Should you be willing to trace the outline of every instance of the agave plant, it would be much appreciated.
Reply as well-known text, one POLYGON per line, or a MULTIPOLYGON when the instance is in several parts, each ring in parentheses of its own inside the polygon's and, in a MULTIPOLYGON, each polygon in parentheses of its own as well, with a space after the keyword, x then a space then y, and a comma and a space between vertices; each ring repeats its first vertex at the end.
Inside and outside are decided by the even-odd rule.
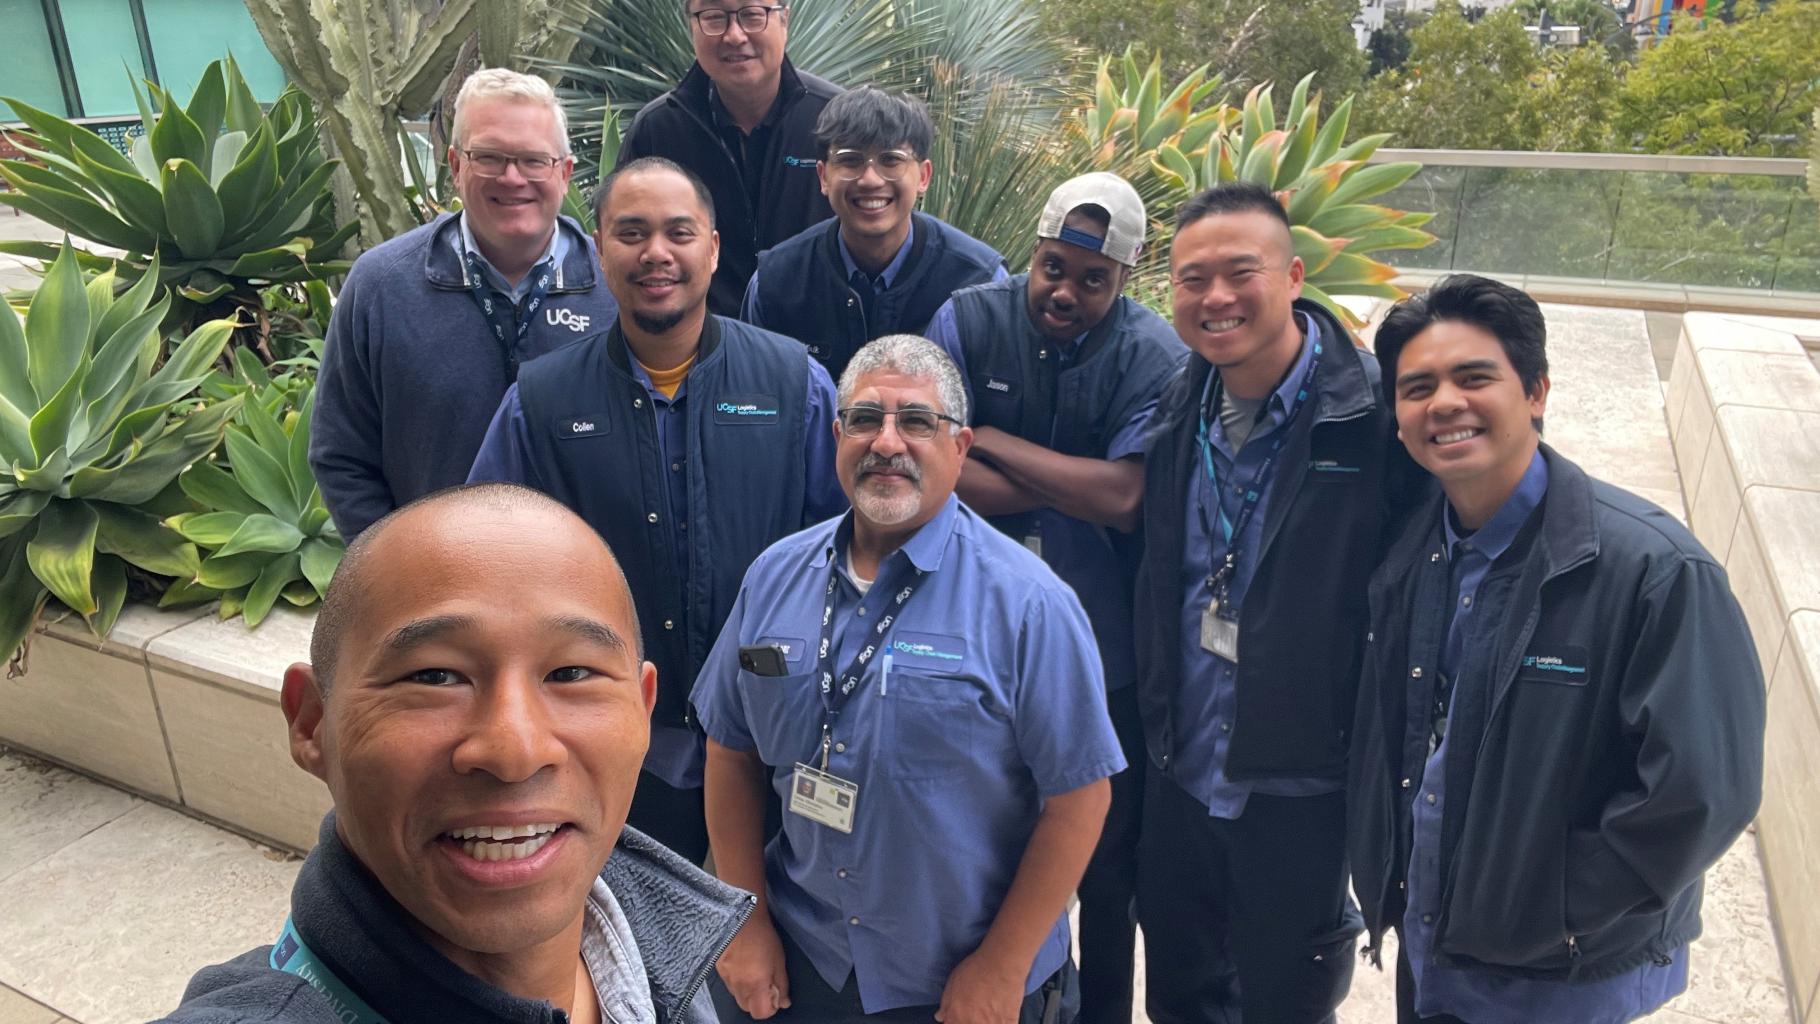
POLYGON ((105 272, 86 284, 67 238, 22 319, 0 302, 0 650, 22 668, 24 644, 49 596, 81 614, 98 637, 109 633, 126 598, 129 567, 167 576, 194 577, 201 559, 194 545, 160 521, 160 512, 177 498, 171 487, 181 471, 216 446, 241 403, 237 398, 185 414, 176 407, 207 375, 236 325, 228 320, 206 323, 189 335, 154 372, 162 346, 159 330, 170 296, 154 301, 160 269, 156 255, 138 281, 116 298, 114 275, 105 272))
POLYGON ((256 361, 241 360, 239 369, 249 392, 225 438, 226 468, 211 459, 194 463, 178 480, 184 494, 208 511, 179 513, 165 523, 206 553, 192 577, 170 587, 161 598, 161 607, 219 600, 222 619, 241 613, 249 626, 258 626, 280 598, 297 607, 312 605, 322 597, 345 549, 310 471, 307 457, 313 406, 312 391, 290 391, 266 377, 256 361))

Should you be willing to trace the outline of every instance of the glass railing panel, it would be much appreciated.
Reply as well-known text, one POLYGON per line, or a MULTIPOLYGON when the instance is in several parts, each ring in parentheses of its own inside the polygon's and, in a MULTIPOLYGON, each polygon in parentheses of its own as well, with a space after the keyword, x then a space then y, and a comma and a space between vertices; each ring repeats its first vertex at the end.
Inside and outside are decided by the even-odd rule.
POLYGON ((1493 274, 1523 274, 1600 279, 1605 273, 1614 224, 1625 184, 1623 176, 1578 170, 1553 170, 1470 167, 1460 206, 1453 266, 1493 274))
POLYGON ((1769 289, 1775 280, 1779 251, 1788 227, 1791 203, 1802 183, 1799 179, 1768 176, 1629 172, 1623 207, 1619 213, 1608 279, 1736 288, 1769 289))
POLYGON ((1433 212, 1436 216, 1425 228, 1437 236, 1437 241, 1426 248, 1415 250, 1398 250, 1377 254, 1378 258, 1398 267, 1427 270, 1444 270, 1452 268, 1458 205, 1467 168, 1429 165, 1399 187, 1373 200, 1377 204, 1400 210, 1433 212))

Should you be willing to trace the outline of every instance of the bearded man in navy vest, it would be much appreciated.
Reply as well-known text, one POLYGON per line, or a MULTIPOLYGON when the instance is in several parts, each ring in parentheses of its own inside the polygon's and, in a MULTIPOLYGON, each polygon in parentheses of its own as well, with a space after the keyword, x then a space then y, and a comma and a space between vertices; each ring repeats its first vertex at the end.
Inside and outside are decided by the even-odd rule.
POLYGON ((836 379, 859 347, 874 338, 901 333, 921 334, 938 308, 959 288, 1007 278, 1001 255, 990 246, 914 207, 931 182, 932 165, 928 158, 934 130, 927 107, 915 97, 864 87, 834 97, 822 112, 815 129, 820 185, 836 215, 759 254, 758 267, 746 290, 741 320, 800 339, 836 379))
POLYGON ((1078 595, 1089 616, 1104 672, 1109 710, 1129 767, 1111 778, 1111 805, 1104 830, 1079 890, 1083 1024, 1127 1024, 1132 1016, 1135 925, 1132 912, 1144 771, 1143 732, 1136 699, 1131 600, 1140 547, 1134 536, 1144 481, 1143 438, 1158 395, 1188 353, 1171 325, 1123 293, 1146 239, 1147 217, 1143 201, 1126 179, 1103 171, 1074 178, 1053 191, 1039 221, 1029 273, 960 291, 936 313, 930 335, 959 366, 972 402, 974 442, 956 490, 969 506, 1040 556, 1078 595))
POLYGON ((649 752, 628 821, 698 863, 708 852, 702 800, 704 746, 686 701, 691 685, 731 607, 747 565, 775 540, 847 508, 834 470, 832 425, 837 404, 832 379, 796 341, 708 313, 707 294, 719 253, 713 202, 701 179, 666 159, 648 157, 628 164, 602 182, 593 199, 602 270, 621 307, 613 326, 550 358, 530 363, 501 403, 469 478, 518 482, 543 490, 573 508, 623 555, 622 562, 637 606, 649 659, 658 667, 658 691, 649 752))

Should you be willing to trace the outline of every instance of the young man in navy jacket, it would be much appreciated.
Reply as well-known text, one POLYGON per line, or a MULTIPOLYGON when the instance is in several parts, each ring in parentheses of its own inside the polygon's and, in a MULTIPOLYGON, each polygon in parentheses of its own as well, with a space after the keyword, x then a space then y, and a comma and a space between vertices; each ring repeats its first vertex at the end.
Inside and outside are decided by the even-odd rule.
POLYGON ((1412 518, 1370 584, 1371 638, 1357 711, 1349 778, 1351 863, 1374 949, 1386 927, 1399 930, 1398 999, 1402 1024, 1600 1024, 1630 1020, 1656 1010, 1686 987, 1688 943, 1700 933, 1701 875, 1735 840, 1759 806, 1765 699, 1755 648, 1722 569, 1678 522, 1648 502, 1595 479, 1539 441, 1549 389, 1543 315, 1527 294, 1489 279, 1459 274, 1396 307, 1376 333, 1386 400, 1394 403, 1400 441, 1443 490, 1412 518))
POLYGON ((818 179, 836 215, 761 253, 745 295, 741 320, 801 340, 837 380, 855 351, 871 339, 898 333, 922 334, 936 312, 957 289, 1007 277, 999 252, 955 228, 914 208, 933 177, 928 155, 934 131, 927 107, 915 97, 862 87, 831 99, 816 125, 818 179))
POLYGON ((523 483, 547 492, 573 508, 620 552, 659 684, 650 749, 628 821, 698 864, 708 853, 702 801, 704 744, 686 703, 690 688, 731 607, 748 564, 772 542, 846 509, 834 470, 835 390, 826 372, 793 340, 710 314, 706 298, 718 248, 711 201, 702 182, 670 160, 647 158, 627 165, 604 181, 595 197, 598 244, 606 280, 620 298, 621 315, 610 329, 530 365, 502 401, 469 478, 523 483))

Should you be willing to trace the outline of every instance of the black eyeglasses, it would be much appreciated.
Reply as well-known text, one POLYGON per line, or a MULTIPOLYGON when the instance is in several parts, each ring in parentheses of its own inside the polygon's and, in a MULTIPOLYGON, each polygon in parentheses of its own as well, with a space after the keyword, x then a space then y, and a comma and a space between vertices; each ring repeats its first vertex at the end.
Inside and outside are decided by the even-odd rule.
POLYGON ((772 13, 786 9, 784 5, 754 5, 742 7, 733 12, 719 9, 714 9, 692 12, 690 16, 694 19, 704 35, 715 37, 725 34, 735 16, 742 31, 747 34, 757 34, 766 30, 772 13))
POLYGON ((541 182, 549 179, 557 165, 567 158, 541 155, 516 155, 484 150, 462 150, 474 172, 482 177, 495 178, 502 176, 510 165, 516 164, 522 177, 529 182, 541 182))
POLYGON ((886 410, 873 406, 852 406, 839 409, 837 415, 843 435, 861 439, 872 437, 881 433, 886 417, 896 417, 898 434, 908 439, 927 440, 936 435, 943 420, 960 427, 962 421, 933 410, 914 407, 886 410))

